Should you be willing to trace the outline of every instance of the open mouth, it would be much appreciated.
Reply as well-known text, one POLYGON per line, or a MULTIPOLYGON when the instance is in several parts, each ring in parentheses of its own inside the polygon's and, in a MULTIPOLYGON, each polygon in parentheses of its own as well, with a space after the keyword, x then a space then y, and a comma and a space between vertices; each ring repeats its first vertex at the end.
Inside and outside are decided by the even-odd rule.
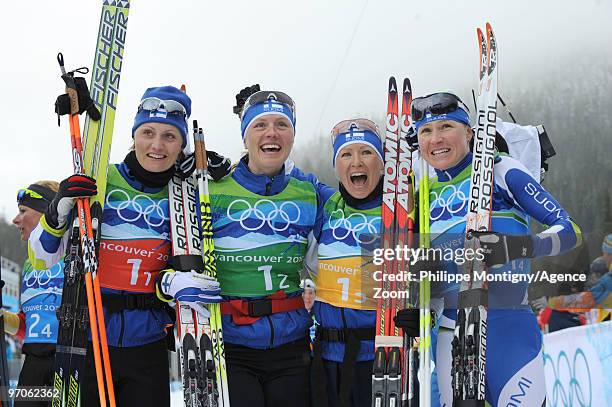
POLYGON ((280 152, 281 148, 281 146, 277 144, 265 144, 260 147, 260 148, 263 152, 268 153, 275 153, 280 152))
POLYGON ((147 157, 157 160, 161 160, 166 158, 167 157, 166 155, 151 153, 147 153, 147 157))
POLYGON ((353 185, 358 186, 363 186, 366 184, 368 177, 366 173, 362 172, 358 172, 350 175, 350 180, 353 185))
POLYGON ((441 155, 450 152, 450 149, 448 148, 440 148, 442 149, 437 149, 432 151, 431 154, 433 156, 441 155))

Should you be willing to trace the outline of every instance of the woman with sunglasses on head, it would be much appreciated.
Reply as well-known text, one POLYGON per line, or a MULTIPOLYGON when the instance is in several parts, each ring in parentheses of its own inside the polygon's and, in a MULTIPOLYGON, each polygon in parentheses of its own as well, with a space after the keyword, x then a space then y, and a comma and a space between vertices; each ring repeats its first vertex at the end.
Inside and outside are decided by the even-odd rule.
MULTIPOLYGON (((172 86, 148 88, 142 98, 132 127, 133 147, 122 162, 108 167, 105 203, 102 217, 98 275, 100 283, 115 394, 118 406, 166 406, 170 405, 169 371, 166 336, 173 323, 174 312, 156 296, 156 279, 162 270, 167 269, 171 255, 170 222, 168 202, 168 183, 175 173, 187 142, 187 122, 191 109, 191 100, 185 93, 172 86)), ((30 247, 38 265, 54 264, 65 251, 68 238, 67 229, 71 224, 70 216, 76 197, 93 196, 98 190, 94 179, 76 173, 61 182, 58 193, 49 205, 30 239, 30 247)), ((218 299, 218 283, 191 273, 173 273, 169 283, 160 288, 159 296, 167 300, 174 298, 192 306, 198 311, 204 311, 199 302, 218 299)), ((91 343, 89 342, 84 376, 81 386, 81 406, 98 406, 99 400, 91 343)))
MULTIPOLYGON (((494 179, 491 232, 481 232, 477 234, 489 274, 511 273, 517 275, 530 273, 529 259, 542 256, 552 256, 571 249, 582 243, 580 231, 560 204, 535 180, 521 163, 511 157, 496 155, 494 163, 494 179), (541 233, 530 235, 530 218, 549 227, 541 233)), ((415 98, 412 103, 412 118, 416 126, 420 156, 435 169, 436 177, 431 181, 429 190, 431 247, 462 250, 464 246, 466 227, 465 220, 470 192, 470 178, 473 157, 470 151, 470 140, 475 136, 470 126, 468 109, 456 95, 449 93, 435 93, 424 97, 415 98)), ((527 281, 489 282, 488 287, 487 344, 486 365, 486 399, 491 406, 506 406, 514 403, 518 396, 522 405, 537 406, 543 405, 545 398, 542 339, 535 317, 527 301, 527 281)), ((459 284, 443 283, 438 285, 436 295, 444 298, 444 312, 439 325, 454 330, 459 284)), ((452 404, 450 350, 443 363, 438 355, 437 371, 442 403, 452 404)), ((464 273, 456 250, 454 261, 442 261, 442 267, 450 273, 464 273)))
MULTIPOLYGON (((16 314, 3 309, 6 332, 23 340, 22 353, 26 356, 19 376, 18 387, 33 386, 53 386, 54 364, 58 325, 55 311, 61 303, 61 292, 63 284, 63 262, 58 262, 48 269, 42 270, 35 270, 27 259, 22 270, 21 297, 20 295, 21 311, 16 314)), ((39 181, 26 188, 19 190, 17 195, 18 213, 12 221, 19 229, 22 241, 27 241, 30 235, 58 190, 58 183, 54 181, 39 181)), ((15 406, 47 406, 45 401, 16 401, 15 406)))
POLYGON ((309 344, 309 329, 313 321, 304 307, 300 286, 300 272, 302 268, 309 235, 320 212, 317 195, 318 184, 313 176, 307 177, 296 168, 285 163, 293 146, 295 135, 295 104, 288 95, 276 91, 257 91, 249 95, 240 111, 242 139, 247 152, 240 160, 229 176, 209 185, 210 191, 217 274, 225 301, 221 305, 229 393, 232 406, 306 406, 308 402, 310 353, 309 344))
POLYGON ((376 314, 376 301, 373 297, 373 279, 366 277, 374 271, 372 261, 372 249, 380 247, 381 212, 384 162, 383 144, 376 124, 366 119, 343 120, 334 126, 331 133, 333 152, 332 162, 339 182, 339 191, 327 190, 323 195, 323 217, 317 224, 314 236, 317 242, 308 249, 317 257, 317 263, 308 264, 311 273, 316 274, 317 296, 313 310, 318 325, 314 344, 312 405, 319 406, 365 407, 371 405, 372 376, 376 314))

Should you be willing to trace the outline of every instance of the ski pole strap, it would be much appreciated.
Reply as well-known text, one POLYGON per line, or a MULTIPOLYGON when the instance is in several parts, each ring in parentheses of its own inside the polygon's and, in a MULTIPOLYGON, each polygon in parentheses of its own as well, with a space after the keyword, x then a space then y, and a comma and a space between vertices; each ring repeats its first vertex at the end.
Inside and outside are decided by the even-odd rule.
POLYGON ((350 395, 353 385, 355 368, 357 357, 360 347, 360 342, 366 340, 374 340, 376 331, 374 327, 364 328, 346 328, 342 329, 328 328, 317 326, 313 348, 313 362, 312 367, 318 374, 314 376, 315 384, 313 391, 313 397, 317 406, 327 406, 327 392, 314 390, 316 389, 326 389, 326 372, 323 366, 321 343, 322 341, 333 342, 340 342, 345 343, 345 349, 342 363, 340 369, 340 376, 339 395, 340 407, 350 407, 350 395))
POLYGON ((315 340, 334 342, 348 343, 350 337, 355 337, 358 341, 373 340, 375 339, 375 327, 361 328, 342 328, 344 329, 326 328, 321 326, 317 326, 315 336, 315 340))
POLYGON ((313 405, 321 407, 328 407, 327 374, 322 357, 321 341, 316 338, 313 344, 313 358, 311 366, 312 378, 314 382, 312 388, 312 394, 311 394, 313 405))
POLYGON ((247 325, 255 322, 262 317, 277 313, 290 311, 300 309, 305 307, 302 296, 290 297, 288 298, 282 290, 276 293, 263 299, 249 300, 240 299, 221 302, 221 315, 231 315, 235 324, 240 325, 247 325))
POLYGON ((164 308, 166 304, 160 301, 155 294, 128 294, 122 295, 106 294, 102 294, 102 303, 107 313, 116 313, 125 310, 139 310, 160 309, 164 308))

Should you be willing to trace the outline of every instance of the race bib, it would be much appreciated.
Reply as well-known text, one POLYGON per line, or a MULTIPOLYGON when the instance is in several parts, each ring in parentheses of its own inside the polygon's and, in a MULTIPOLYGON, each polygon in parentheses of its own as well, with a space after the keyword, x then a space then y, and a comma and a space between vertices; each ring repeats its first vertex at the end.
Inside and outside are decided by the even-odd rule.
POLYGON ((155 278, 158 272, 166 267, 170 253, 170 242, 153 239, 140 239, 138 240, 102 240, 100 246, 99 262, 101 266, 99 271, 100 285, 106 288, 142 293, 155 293, 155 278))
POLYGON ((317 280, 317 297, 325 302, 335 306, 355 309, 370 310, 376 309, 376 301, 373 297, 374 291, 374 281, 372 277, 375 266, 371 263, 364 265, 361 264, 365 258, 358 256, 342 258, 327 260, 319 260, 317 280))

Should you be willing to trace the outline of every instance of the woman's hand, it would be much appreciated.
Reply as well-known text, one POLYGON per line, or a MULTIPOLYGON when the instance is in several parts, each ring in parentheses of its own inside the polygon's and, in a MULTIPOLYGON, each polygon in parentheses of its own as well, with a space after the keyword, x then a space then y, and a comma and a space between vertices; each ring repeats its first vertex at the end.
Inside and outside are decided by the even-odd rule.
POLYGON ((97 189, 96 180, 88 176, 81 174, 74 174, 62 181, 59 186, 59 190, 49 205, 45 214, 45 218, 47 225, 56 230, 61 230, 65 226, 71 211, 75 204, 77 198, 90 197, 97 194, 97 189))
MULTIPOLYGON (((208 173, 214 181, 217 181, 229 174, 231 166, 231 162, 229 158, 223 156, 211 150, 207 150, 206 153, 208 168, 208 173)), ((176 173, 182 180, 189 177, 194 173, 196 162, 194 153, 186 155, 177 165, 176 173)))
POLYGON ((480 248, 484 257, 483 261, 488 267, 499 266, 503 265, 513 260, 523 258, 533 258, 533 243, 530 236, 521 236, 507 235, 495 232, 479 232, 473 231, 468 234, 468 238, 472 237, 478 239, 480 243, 480 248))
POLYGON ((220 285, 216 279, 194 271, 182 271, 166 270, 159 283, 159 287, 163 294, 185 305, 188 305, 195 310, 201 315, 206 318, 210 318, 210 313, 204 304, 217 303, 222 301, 220 285))

